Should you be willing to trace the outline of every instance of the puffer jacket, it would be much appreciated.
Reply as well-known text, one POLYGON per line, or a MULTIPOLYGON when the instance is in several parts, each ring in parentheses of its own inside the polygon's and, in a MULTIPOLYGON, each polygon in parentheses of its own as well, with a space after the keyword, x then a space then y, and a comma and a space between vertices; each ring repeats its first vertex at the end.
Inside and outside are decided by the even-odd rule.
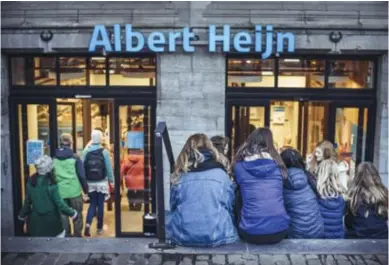
MULTIPOLYGON (((145 186, 145 175, 144 154, 130 154, 122 161, 120 172, 121 172, 121 176, 125 181, 126 188, 130 190, 144 190, 145 186)), ((149 166, 148 172, 149 171, 148 177, 150 182, 151 171, 149 166)))
POLYGON ((288 168, 288 179, 284 186, 284 201, 287 212, 291 219, 288 235, 289 238, 322 238, 324 234, 324 229, 323 220, 320 214, 320 210, 316 195, 309 184, 307 176, 303 170, 296 168, 288 168))
POLYGON ((274 160, 270 159, 257 159, 250 161, 239 161, 234 165, 234 170, 236 181, 239 186, 242 198, 242 206, 239 223, 239 230, 243 233, 250 235, 268 235, 282 232, 288 229, 290 219, 285 210, 283 192, 283 178, 281 170, 274 160))
POLYGON ((74 198, 81 195, 81 187, 85 195, 88 193, 88 185, 85 174, 83 162, 81 160, 77 155, 73 153, 72 149, 67 147, 63 147, 56 150, 56 154, 54 158, 54 170, 59 192, 63 199, 74 198))
POLYGON ((345 203, 343 197, 339 196, 335 198, 326 199, 320 198, 318 202, 319 202, 321 216, 323 217, 324 225, 324 238, 332 239, 339 238, 344 238, 345 234, 343 224, 343 218, 345 207, 345 203))
POLYGON ((227 173, 223 170, 221 165, 217 163, 207 154, 203 153, 205 157, 205 161, 181 176, 178 182, 171 187, 170 198, 170 212, 168 213, 166 226, 167 238, 179 245, 190 246, 213 247, 234 242, 239 238, 235 227, 233 221, 234 186, 227 173))
POLYGON ((360 206, 354 216, 348 209, 345 219, 345 225, 347 230, 346 235, 347 238, 354 238, 377 239, 388 239, 388 223, 387 225, 388 218, 377 214, 373 206, 369 207, 364 206, 360 206), (367 217, 365 216, 368 212, 367 217))

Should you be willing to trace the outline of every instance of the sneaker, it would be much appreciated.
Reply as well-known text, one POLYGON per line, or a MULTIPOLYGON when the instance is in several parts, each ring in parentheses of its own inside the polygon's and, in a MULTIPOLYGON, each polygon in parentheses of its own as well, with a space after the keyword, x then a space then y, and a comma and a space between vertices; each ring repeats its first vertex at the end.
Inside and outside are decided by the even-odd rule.
POLYGON ((104 231, 103 229, 97 229, 97 235, 101 235, 105 232, 104 231))
POLYGON ((84 236, 86 237, 90 237, 91 236, 90 231, 90 227, 85 227, 84 236))

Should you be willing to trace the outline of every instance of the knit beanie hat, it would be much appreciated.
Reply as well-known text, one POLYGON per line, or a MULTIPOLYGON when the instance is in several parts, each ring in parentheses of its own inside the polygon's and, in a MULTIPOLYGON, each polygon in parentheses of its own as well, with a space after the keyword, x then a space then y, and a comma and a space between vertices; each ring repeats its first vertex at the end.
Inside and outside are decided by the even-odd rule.
POLYGON ((61 133, 60 140, 60 145, 63 146, 71 146, 73 142, 73 138, 71 134, 67 133, 63 133, 62 135, 61 133))
POLYGON ((101 131, 99 130, 93 130, 91 134, 91 142, 95 144, 98 144, 102 142, 103 135, 101 131))
POLYGON ((45 175, 50 172, 51 172, 53 168, 53 164, 52 160, 49 156, 45 155, 35 161, 35 166, 38 174, 41 175, 45 175))

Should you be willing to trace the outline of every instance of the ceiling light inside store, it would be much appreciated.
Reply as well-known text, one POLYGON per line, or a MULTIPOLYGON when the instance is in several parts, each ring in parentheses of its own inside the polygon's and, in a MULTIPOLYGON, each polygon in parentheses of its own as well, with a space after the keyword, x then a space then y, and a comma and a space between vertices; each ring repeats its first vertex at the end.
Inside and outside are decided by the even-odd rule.
POLYGON ((273 72, 271 71, 264 71, 263 70, 262 75, 271 76, 273 75, 273 72))
POLYGON ((284 62, 300 62, 300 59, 284 59, 284 62))
POLYGON ((247 61, 245 62, 250 64, 252 61, 250 60, 245 60, 247 61))

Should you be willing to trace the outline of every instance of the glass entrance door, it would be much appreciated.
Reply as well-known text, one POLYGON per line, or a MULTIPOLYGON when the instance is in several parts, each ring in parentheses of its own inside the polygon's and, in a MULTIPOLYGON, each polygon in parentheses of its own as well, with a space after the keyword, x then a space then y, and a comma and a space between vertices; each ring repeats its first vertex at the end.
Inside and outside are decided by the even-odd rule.
POLYGON ((257 105, 232 105, 230 108, 230 121, 228 122, 231 126, 230 136, 231 138, 231 146, 230 155, 231 159, 233 158, 240 145, 246 140, 250 133, 257 128, 269 126, 269 106, 268 102, 257 102, 257 105))
POLYGON ((331 121, 333 121, 330 138, 335 144, 337 148, 338 158, 339 160, 347 162, 349 169, 348 173, 351 178, 353 178, 355 174, 356 166, 363 161, 372 159, 371 155, 370 146, 367 142, 372 142, 372 133, 368 130, 369 114, 369 110, 368 106, 333 104, 331 108, 331 121))
POLYGON ((116 201, 115 205, 116 217, 116 236, 137 235, 155 235, 152 227, 151 215, 154 203, 154 191, 152 179, 152 156, 153 152, 151 143, 153 138, 154 110, 151 105, 142 105, 136 104, 126 101, 115 101, 114 114, 114 141, 115 157, 115 193, 116 201))
MULTIPOLYGON (((16 113, 16 119, 12 121, 13 132, 12 137, 12 142, 13 148, 11 149, 13 166, 13 177, 19 179, 14 181, 14 204, 16 209, 20 210, 24 201, 25 195, 26 180, 32 175, 36 173, 34 162, 43 155, 47 155, 51 156, 55 151, 56 141, 54 128, 56 111, 54 101, 50 100, 15 100, 11 102, 12 113, 16 113)), ((15 235, 23 235, 23 228, 20 222, 15 222, 15 235)))

